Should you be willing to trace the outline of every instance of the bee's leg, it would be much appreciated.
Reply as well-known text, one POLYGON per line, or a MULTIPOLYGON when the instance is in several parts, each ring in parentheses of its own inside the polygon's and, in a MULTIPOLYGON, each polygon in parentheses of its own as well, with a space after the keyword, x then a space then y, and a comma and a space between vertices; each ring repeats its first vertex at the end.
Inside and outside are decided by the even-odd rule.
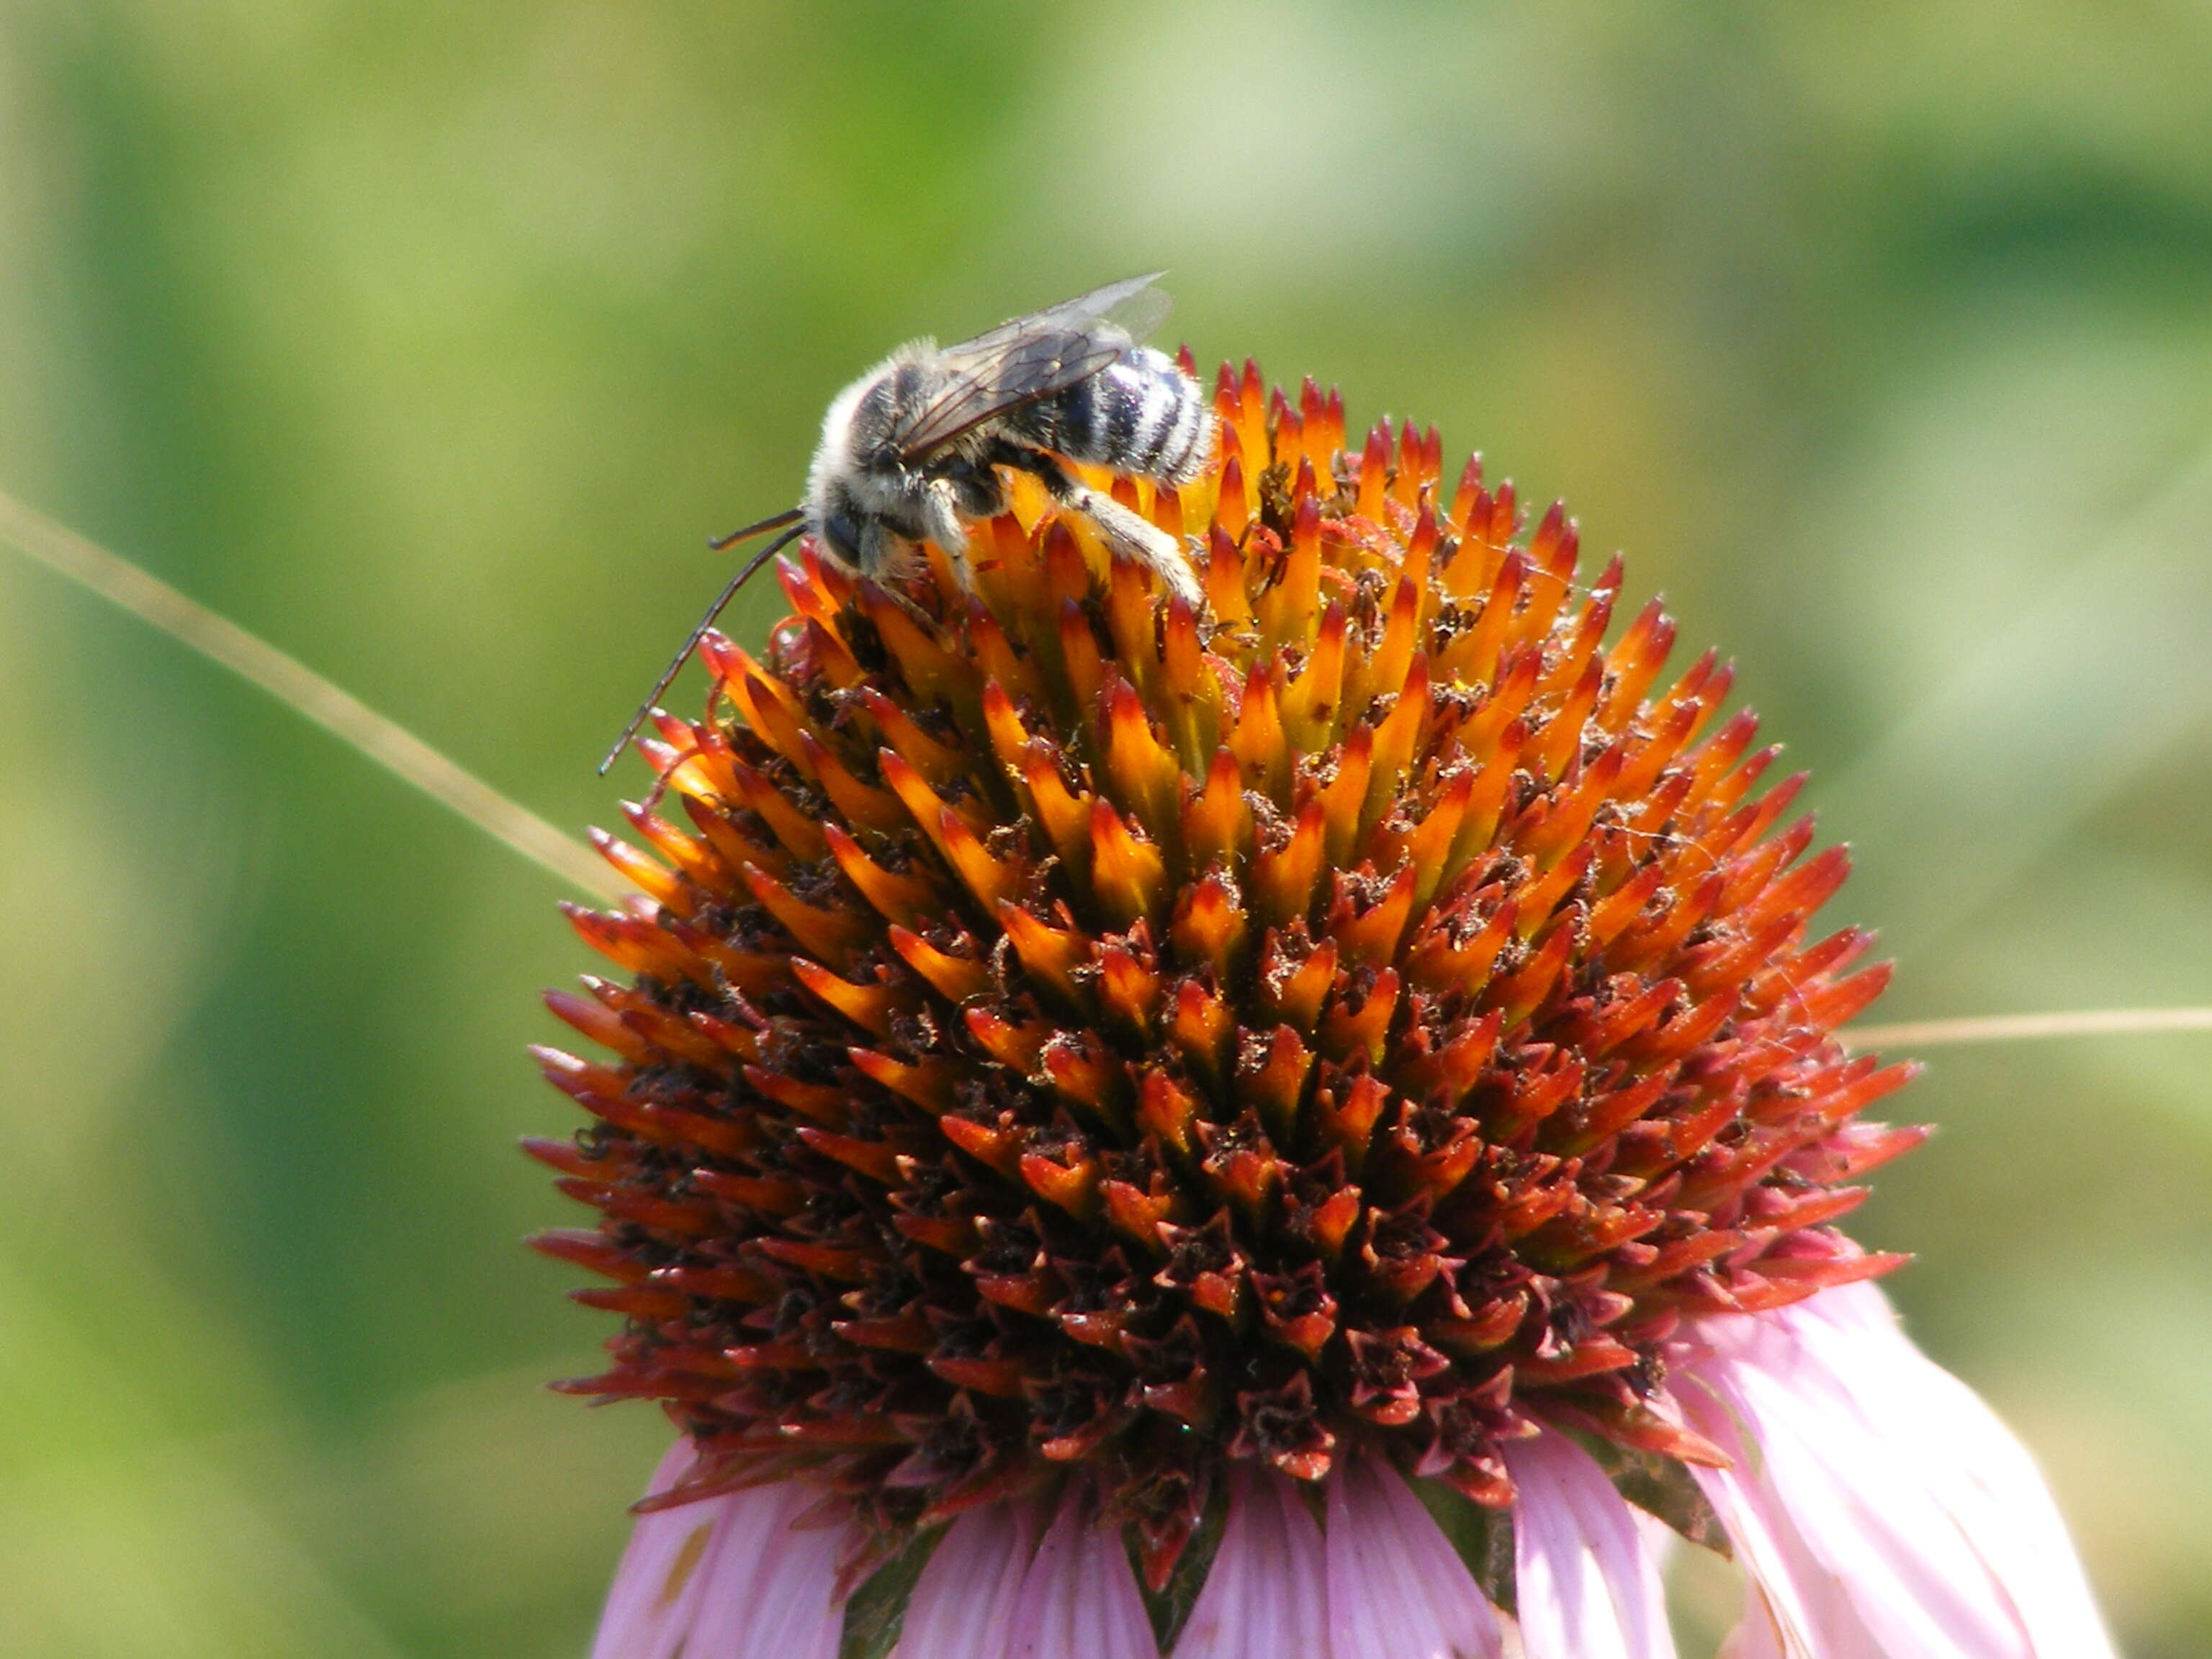
POLYGON ((978 595, 974 569, 964 544, 958 546, 948 546, 939 544, 962 596, 966 599, 976 599, 978 595))
POLYGON ((1175 538, 1109 496, 1079 486, 1079 496, 1068 505, 1089 518, 1109 548, 1151 568, 1170 594, 1183 599, 1196 615, 1206 615, 1205 594, 1187 551, 1175 538))
POLYGON ((902 589, 903 574, 917 563, 927 562, 919 547, 893 531, 879 518, 869 517, 859 526, 852 558, 839 554, 823 537, 816 544, 818 556, 858 583, 866 583, 924 626, 934 626, 933 619, 902 589))
POLYGON ((1008 443, 1000 445, 991 456, 992 461, 1027 471, 1038 477, 1059 505, 1087 517, 1110 550, 1152 570, 1168 592, 1184 600, 1200 617, 1207 614, 1204 592, 1188 553, 1176 539, 1118 501, 1079 483, 1050 454, 1008 443))
POLYGON ((951 478, 939 478, 930 486, 925 514, 930 539, 943 552, 963 597, 972 599, 977 595, 974 573, 968 554, 968 536, 962 515, 962 493, 951 478))

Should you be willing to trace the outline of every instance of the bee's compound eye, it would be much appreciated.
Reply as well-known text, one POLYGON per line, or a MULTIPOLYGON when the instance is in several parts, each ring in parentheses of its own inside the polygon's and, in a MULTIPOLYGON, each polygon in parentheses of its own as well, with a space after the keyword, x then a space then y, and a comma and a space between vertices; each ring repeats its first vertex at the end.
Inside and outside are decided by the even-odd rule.
POLYGON ((848 513, 838 509, 830 514, 822 523, 823 533, 832 550, 849 562, 856 559, 859 532, 856 523, 848 513))

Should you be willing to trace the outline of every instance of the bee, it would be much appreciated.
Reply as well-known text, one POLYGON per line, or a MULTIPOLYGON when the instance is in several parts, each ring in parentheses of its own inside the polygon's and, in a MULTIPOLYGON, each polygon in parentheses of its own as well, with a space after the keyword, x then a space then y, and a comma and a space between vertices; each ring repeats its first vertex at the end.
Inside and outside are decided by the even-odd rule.
POLYGON ((730 580, 599 767, 603 775, 626 746, 723 608, 769 557, 799 535, 811 535, 821 555, 872 580, 893 575, 924 541, 942 550, 963 591, 974 591, 966 526, 1006 510, 1008 471, 1035 477, 1062 510, 1083 515, 1109 549, 1151 569, 1171 595, 1203 611, 1203 592, 1184 547, 1138 514, 1080 481, 1067 463, 1087 464, 1173 487, 1191 482, 1209 463, 1216 437, 1215 419, 1205 392, 1174 359, 1142 343, 1165 318, 1169 304, 1156 272, 1107 285, 947 347, 925 337, 902 346, 842 391, 829 407, 801 504, 710 544, 720 551, 757 534, 782 530, 730 580))

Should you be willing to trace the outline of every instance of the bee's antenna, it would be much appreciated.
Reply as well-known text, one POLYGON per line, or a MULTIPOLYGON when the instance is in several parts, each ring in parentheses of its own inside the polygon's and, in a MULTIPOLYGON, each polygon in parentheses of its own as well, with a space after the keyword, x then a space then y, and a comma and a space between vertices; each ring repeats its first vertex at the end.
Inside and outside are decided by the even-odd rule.
POLYGON ((787 511, 769 517, 718 538, 711 539, 708 544, 711 550, 722 551, 761 532, 793 524, 803 516, 804 507, 796 507, 787 511))
POLYGON ((761 549, 728 583, 676 654, 597 769, 603 776, 628 746, 663 695, 728 603, 768 560, 803 532, 804 526, 793 523, 802 516, 801 509, 795 509, 738 532, 715 545, 720 548, 762 530, 779 525, 793 526, 761 549))

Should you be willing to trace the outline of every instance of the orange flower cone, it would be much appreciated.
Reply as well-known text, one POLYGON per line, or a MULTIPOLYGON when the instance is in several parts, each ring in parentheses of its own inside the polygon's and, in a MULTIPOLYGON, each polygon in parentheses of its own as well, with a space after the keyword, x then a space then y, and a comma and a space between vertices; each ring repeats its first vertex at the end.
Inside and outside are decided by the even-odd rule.
MULTIPOLYGON (((661 1401, 684 1437, 647 1502, 631 1600, 600 1651, 635 1654, 719 1605, 739 1654, 752 1608, 796 1595, 860 1651, 887 1652, 902 1619, 991 1621, 920 1565, 951 1531, 1044 1653, 1066 1575, 1099 1538, 1126 1540, 1136 1580, 1071 1651, 1243 1652, 1188 1623, 1257 1571, 1254 1527, 1335 1584, 1346 1515, 1403 1539, 1437 1516, 1437 1553, 1467 1581, 1434 1610, 1479 1652, 1575 1496, 1636 1595, 1653 1595, 1620 1492, 1706 1542, 1749 1513, 1729 1419, 1673 1385, 1716 1322, 1796 1330, 1779 1311, 1897 1266, 1837 1231, 1867 1171, 1922 1138, 1860 1119, 1911 1071, 1846 1053, 1834 1034, 1883 988, 1863 931, 1813 929, 1848 861, 1814 840, 1711 653, 1666 678, 1674 628, 1654 602, 1618 627, 1619 561, 1589 578, 1559 507, 1528 534, 1510 484, 1486 488, 1478 459, 1447 480, 1435 434, 1382 425, 1349 450, 1336 396, 1267 394, 1251 364, 1218 380, 1214 464, 1184 489, 1089 477, 1194 550, 1207 614, 1170 600, 1037 492, 973 532, 974 599, 938 559, 896 594, 802 552, 781 578, 792 610, 759 656, 711 635, 708 716, 659 719, 646 751, 673 811, 627 810, 635 843, 600 843, 640 896, 575 925, 623 973, 549 1000, 607 1060, 544 1053, 545 1073, 596 1120, 577 1140, 531 1144, 599 1224, 538 1242, 611 1282, 578 1297, 623 1317, 608 1368, 573 1392, 661 1401), (741 1595, 733 1516, 773 1502, 812 1535, 818 1566, 741 1595)), ((1362 1639, 1262 1625, 1290 1650, 1358 1656, 1362 1639)), ((1336 1606, 1380 1594, 1347 1566, 1336 1606)))

